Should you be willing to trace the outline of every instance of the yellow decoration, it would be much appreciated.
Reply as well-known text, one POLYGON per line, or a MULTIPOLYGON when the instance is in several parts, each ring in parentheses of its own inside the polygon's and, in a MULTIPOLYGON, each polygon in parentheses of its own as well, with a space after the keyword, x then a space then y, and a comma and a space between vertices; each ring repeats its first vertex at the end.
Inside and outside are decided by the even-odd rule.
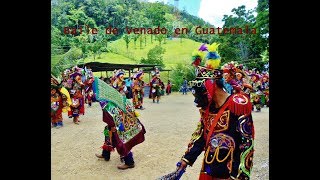
POLYGON ((60 90, 61 93, 64 94, 67 98, 67 100, 68 106, 63 107, 62 110, 63 112, 67 112, 71 110, 70 106, 72 102, 70 96, 70 95, 68 91, 65 87, 61 87, 60 90))
POLYGON ((208 51, 211 52, 216 52, 218 47, 220 44, 219 44, 215 42, 215 43, 212 44, 207 47, 208 51))
POLYGON ((135 116, 138 117, 140 116, 140 113, 136 111, 135 112, 135 116))
POLYGON ((203 51, 195 50, 194 50, 192 54, 192 57, 201 56, 199 57, 203 60, 205 55, 203 51))
POLYGON ((212 69, 217 69, 219 67, 221 60, 222 59, 218 59, 214 60, 208 59, 206 62, 206 67, 212 69))

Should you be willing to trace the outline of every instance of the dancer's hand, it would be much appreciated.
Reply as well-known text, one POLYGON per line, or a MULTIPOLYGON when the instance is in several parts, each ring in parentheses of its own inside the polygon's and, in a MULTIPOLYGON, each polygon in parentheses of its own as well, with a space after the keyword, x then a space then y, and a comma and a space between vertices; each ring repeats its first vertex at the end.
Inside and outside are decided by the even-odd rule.
POLYGON ((177 168, 179 169, 177 170, 182 170, 186 168, 187 167, 187 163, 183 160, 180 160, 181 166, 177 168))

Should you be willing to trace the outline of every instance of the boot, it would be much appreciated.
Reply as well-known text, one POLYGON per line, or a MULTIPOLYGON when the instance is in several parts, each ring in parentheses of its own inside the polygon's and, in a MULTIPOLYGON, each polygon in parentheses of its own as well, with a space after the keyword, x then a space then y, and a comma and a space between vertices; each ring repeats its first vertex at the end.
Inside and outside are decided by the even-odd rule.
POLYGON ((98 158, 104 158, 105 161, 109 161, 110 159, 110 151, 104 150, 103 149, 102 154, 96 154, 94 155, 98 158))
POLYGON ((52 123, 52 127, 56 127, 57 125, 57 123, 52 123))
POLYGON ((133 168, 135 167, 134 163, 133 156, 132 152, 128 152, 130 153, 126 156, 124 157, 122 157, 125 163, 117 166, 118 169, 124 170, 129 168, 133 168))
POLYGON ((73 122, 75 123, 73 124, 78 124, 79 126, 79 122, 77 118, 78 117, 74 117, 73 122))
POLYGON ((63 123, 64 122, 61 121, 57 122, 57 128, 60 127, 64 126, 63 125, 63 123))
POLYGON ((130 168, 134 168, 136 166, 134 164, 132 165, 120 164, 122 165, 118 165, 117 168, 123 170, 130 168))

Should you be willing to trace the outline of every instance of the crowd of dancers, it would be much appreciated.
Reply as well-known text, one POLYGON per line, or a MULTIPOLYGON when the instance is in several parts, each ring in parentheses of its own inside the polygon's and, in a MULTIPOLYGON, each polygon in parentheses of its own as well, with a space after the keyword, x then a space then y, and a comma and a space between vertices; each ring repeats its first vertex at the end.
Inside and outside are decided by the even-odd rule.
MULTIPOLYGON (((85 104, 87 104, 89 108, 95 100, 95 94, 93 91, 94 76, 90 68, 86 67, 82 68, 76 66, 70 69, 66 69, 61 75, 61 77, 56 77, 52 75, 51 80, 51 119, 52 127, 59 128, 63 126, 63 120, 62 113, 64 112, 68 113, 68 118, 73 118, 73 122, 76 124, 80 123, 79 115, 84 115, 85 111, 85 104)), ((99 78, 118 91, 122 95, 131 100, 134 107, 136 109, 144 110, 146 108, 143 106, 145 94, 145 86, 149 86, 149 99, 152 99, 152 103, 159 103, 162 96, 166 93, 167 95, 171 94, 171 83, 169 79, 166 87, 160 77, 160 71, 156 66, 151 72, 152 78, 149 83, 145 83, 143 79, 145 73, 141 70, 137 71, 130 77, 125 78, 126 72, 122 69, 114 70, 113 75, 107 79, 99 78)))
MULTIPOLYGON (((196 78, 188 83, 192 90, 195 104, 200 113, 200 120, 184 154, 177 164, 177 169, 172 173, 163 176, 158 179, 179 179, 188 166, 192 166, 200 154, 205 150, 202 168, 198 179, 249 179, 253 163, 254 141, 254 127, 251 112, 255 110, 260 113, 262 107, 269 106, 269 77, 268 72, 259 73, 256 69, 248 70, 241 64, 231 61, 220 67, 221 58, 217 50, 219 44, 213 42, 212 46, 204 44, 192 55, 193 59, 192 65, 196 68, 196 78), (201 61, 205 59, 205 65, 201 67, 201 61)), ((103 122, 107 123, 104 129, 105 142, 102 147, 102 153, 95 156, 109 161, 111 152, 116 148, 122 164, 117 166, 121 170, 136 167, 131 150, 134 146, 144 141, 145 128, 138 118, 139 114, 136 110, 144 110, 145 85, 150 85, 149 97, 153 103, 160 103, 160 99, 164 92, 171 94, 171 82, 168 81, 167 89, 160 77, 160 71, 156 67, 151 73, 153 78, 146 84, 143 79, 144 74, 142 70, 135 72, 132 76, 125 79, 125 71, 121 69, 115 70, 112 77, 106 81, 94 77, 90 67, 80 68, 76 66, 70 69, 66 69, 62 74, 60 80, 52 75, 51 80, 51 121, 52 127, 59 128, 63 126, 62 112, 66 112, 69 118, 73 118, 74 124, 80 124, 79 116, 85 114, 85 103, 91 108, 92 102, 99 102, 103 113, 103 122)), ((184 80, 184 87, 188 82, 184 80)))

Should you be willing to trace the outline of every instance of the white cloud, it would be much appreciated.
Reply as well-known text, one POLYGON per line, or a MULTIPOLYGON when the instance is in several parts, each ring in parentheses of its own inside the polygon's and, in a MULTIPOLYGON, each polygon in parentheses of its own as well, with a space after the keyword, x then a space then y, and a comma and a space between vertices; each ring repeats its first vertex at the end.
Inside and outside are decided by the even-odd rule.
POLYGON ((246 10, 253 9, 257 6, 257 0, 201 0, 200 7, 198 14, 199 17, 208 22, 216 27, 222 27, 223 25, 222 18, 223 20, 223 15, 230 15, 232 14, 231 9, 239 7, 237 6, 245 5, 246 9, 246 10))

